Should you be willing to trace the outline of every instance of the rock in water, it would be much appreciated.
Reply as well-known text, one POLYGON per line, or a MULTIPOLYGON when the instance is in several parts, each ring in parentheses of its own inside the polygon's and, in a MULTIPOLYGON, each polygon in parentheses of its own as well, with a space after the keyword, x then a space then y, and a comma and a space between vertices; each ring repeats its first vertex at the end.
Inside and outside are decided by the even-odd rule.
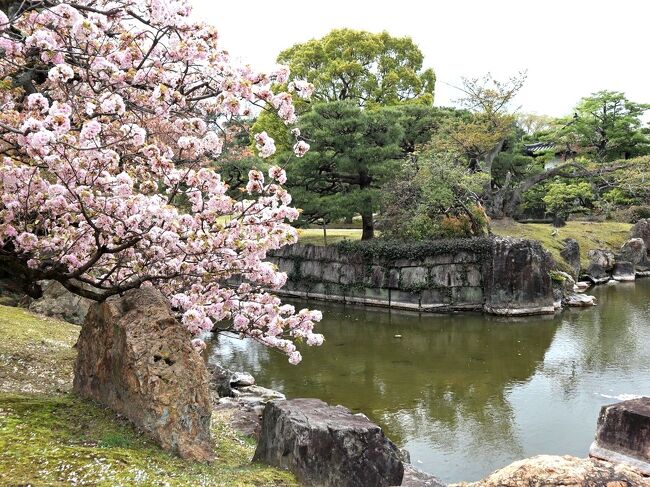
POLYGON ((599 249, 593 249, 588 252, 589 261, 589 265, 586 272, 586 277, 595 284, 603 284, 610 280, 610 272, 613 271, 615 258, 613 253, 607 250, 599 249))
POLYGON ((572 293, 565 297, 564 300, 565 304, 572 307, 585 307, 597 305, 594 296, 581 293, 572 293))
POLYGON ((79 325, 83 324, 89 309, 93 302, 89 299, 76 295, 69 291, 58 282, 48 280, 46 281, 39 281, 43 292, 42 297, 31 302, 29 306, 30 311, 40 314, 53 317, 79 325))
MULTIPOLYGON (((650 475, 650 397, 641 397, 602 407, 598 420, 596 438, 590 449, 590 455, 604 460, 620 462, 627 464, 632 468, 645 475, 650 475)), ((648 479, 646 485, 650 485, 650 479, 648 479)))
POLYGON ((474 483, 467 483, 453 484, 448 487, 522 487, 526 486, 589 487, 628 487, 649 486, 648 480, 624 465, 614 464, 594 459, 587 459, 565 456, 541 455, 515 462, 495 472, 484 479, 474 483))
POLYGON ((578 241, 572 238, 564 239, 564 247, 560 250, 560 255, 571 268, 573 272, 573 277, 577 278, 579 275, 581 270, 580 247, 578 241))
POLYGON ((635 281, 636 275, 634 266, 631 262, 623 261, 617 261, 614 265, 612 276, 613 279, 617 281, 635 281))
POLYGON ((632 264, 636 266, 647 261, 647 250, 644 241, 640 238, 632 238, 623 244, 620 252, 622 260, 631 262, 632 264))
POLYGON ((551 256, 544 250, 539 242, 529 240, 509 238, 495 238, 492 243, 490 262, 486 262, 484 282, 485 290, 485 311, 495 314, 506 315, 525 315, 551 313, 555 312, 553 291, 550 273, 554 266, 551 256))
POLYGON ((261 435, 253 460, 288 469, 295 474, 299 481, 307 485, 330 487, 376 487, 401 485, 404 469, 399 450, 383 433, 382 429, 362 415, 355 415, 342 406, 330 406, 318 399, 294 399, 285 401, 274 401, 267 404, 264 411, 261 435))
POLYGON ((205 461, 213 459, 210 432, 211 402, 208 388, 206 367, 201 357, 192 347, 190 334, 174 317, 164 296, 153 288, 142 288, 129 291, 122 297, 113 297, 91 306, 77 343, 78 355, 75 366, 74 389, 79 395, 98 401, 123 415, 163 447, 187 459, 205 461))

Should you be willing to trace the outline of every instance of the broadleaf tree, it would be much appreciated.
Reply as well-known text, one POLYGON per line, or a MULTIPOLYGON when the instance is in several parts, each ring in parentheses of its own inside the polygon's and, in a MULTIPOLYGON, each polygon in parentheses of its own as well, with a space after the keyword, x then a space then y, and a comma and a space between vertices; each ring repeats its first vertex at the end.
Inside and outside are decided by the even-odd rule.
POLYGON ((351 100, 358 105, 367 107, 393 105, 409 101, 416 101, 428 105, 433 103, 435 76, 433 69, 423 69, 423 54, 410 37, 394 37, 386 32, 377 33, 348 29, 336 29, 319 39, 313 39, 293 46, 281 52, 278 57, 278 62, 285 64, 291 69, 290 79, 305 79, 314 86, 313 98, 317 101, 332 101, 351 100))

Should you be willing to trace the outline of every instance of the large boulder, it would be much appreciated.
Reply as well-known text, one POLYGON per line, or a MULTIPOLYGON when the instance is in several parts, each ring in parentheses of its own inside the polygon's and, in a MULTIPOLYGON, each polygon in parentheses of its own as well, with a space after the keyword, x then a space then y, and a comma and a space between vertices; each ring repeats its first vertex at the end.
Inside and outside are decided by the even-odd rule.
POLYGON ((92 300, 74 294, 66 289, 63 285, 56 281, 39 281, 43 293, 42 297, 31 302, 29 306, 30 311, 40 314, 57 318, 75 324, 83 324, 89 309, 93 302, 92 300))
POLYGON ((614 254, 610 251, 602 249, 593 249, 588 251, 589 264, 586 272, 585 277, 595 284, 601 284, 610 280, 610 274, 614 267, 615 259, 614 254))
POLYGON ((622 245, 620 255, 622 260, 630 262, 636 266, 641 263, 645 263, 647 260, 647 250, 643 239, 639 238, 631 238, 622 245))
POLYGON ((207 461, 213 458, 210 433, 211 403, 205 364, 198 352, 191 346, 191 334, 175 319, 165 298, 159 291, 149 287, 129 291, 121 297, 113 297, 91 306, 77 343, 78 355, 75 366, 74 390, 77 394, 104 404, 127 418, 164 448, 190 460, 207 461))
POLYGON ((631 238, 639 238, 643 240, 646 248, 650 253, 650 219, 639 219, 635 224, 632 229, 630 233, 631 238))
POLYGON ((572 238, 568 238, 564 240, 564 246, 560 251, 560 255, 563 259, 570 267, 573 272, 572 273, 575 278, 579 276, 581 269, 580 247, 578 241, 572 238))
POLYGON ((453 484, 449 487, 518 487, 529 486, 588 487, 632 487, 649 485, 648 480, 626 466, 621 464, 614 464, 594 459, 588 459, 565 456, 541 455, 515 462, 474 483, 467 483, 453 484))
POLYGON ((299 481, 307 485, 330 487, 376 487, 401 485, 404 473, 400 450, 385 436, 380 428, 362 415, 355 415, 342 406, 330 406, 318 399, 293 399, 285 401, 274 401, 267 404, 264 411, 261 435, 253 460, 288 469, 295 474, 299 481))
MULTIPOLYGON (((642 397, 602 407, 600 412, 595 440, 590 449, 590 455, 605 460, 625 463, 632 468, 645 475, 650 475, 650 397, 642 397)), ((647 482, 650 486, 650 478, 647 482)))
POLYGON ((623 261, 617 261, 614 265, 612 273, 612 278, 617 281, 634 281, 636 276, 635 267, 631 262, 623 261))
POLYGON ((484 308, 488 313, 503 315, 525 315, 551 313, 555 312, 553 290, 550 273, 554 266, 551 256, 544 250, 539 242, 530 240, 509 238, 495 238, 492 242, 491 255, 484 268, 484 288, 485 301, 484 308))

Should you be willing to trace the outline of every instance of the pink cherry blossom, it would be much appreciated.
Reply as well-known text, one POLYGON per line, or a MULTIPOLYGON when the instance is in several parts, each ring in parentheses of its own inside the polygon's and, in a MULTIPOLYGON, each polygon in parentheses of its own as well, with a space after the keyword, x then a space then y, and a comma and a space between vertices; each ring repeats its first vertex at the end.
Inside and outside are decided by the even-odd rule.
POLYGON ((310 145, 303 141, 299 141, 293 146, 293 150, 297 157, 303 157, 308 151, 310 147, 310 145))
MULTIPOLYGON (((230 198, 227 185, 214 168, 222 151, 224 127, 255 108, 274 109, 287 125, 296 120, 292 94, 274 91, 274 85, 287 83, 289 71, 283 66, 268 74, 234 63, 219 44, 215 28, 191 19, 189 2, 181 0, 95 0, 81 3, 20 2, 18 13, 10 19, 0 12, 0 79, 32 79, 24 73, 40 71, 48 76, 4 92, 0 126, 0 246, 3 256, 26 284, 53 278, 98 300, 142 286, 155 286, 166 296, 188 330, 197 335, 217 328, 232 331, 283 352, 294 365, 302 358, 293 341, 318 346, 324 338, 313 329, 322 316, 317 312, 285 305, 271 292, 283 286, 288 276, 266 260, 268 253, 297 241, 297 231, 289 224, 299 216, 285 187, 286 171, 274 165, 269 169, 267 182, 262 171, 252 170, 242 200, 230 198)), ((266 158, 276 153, 275 142, 266 132, 254 135, 259 155, 266 158)), ((296 80, 289 88, 298 96, 309 95, 310 85, 296 80)), ((301 155, 310 147, 300 140, 294 149, 301 155)), ((199 351, 205 346, 197 337, 191 344, 199 351)))

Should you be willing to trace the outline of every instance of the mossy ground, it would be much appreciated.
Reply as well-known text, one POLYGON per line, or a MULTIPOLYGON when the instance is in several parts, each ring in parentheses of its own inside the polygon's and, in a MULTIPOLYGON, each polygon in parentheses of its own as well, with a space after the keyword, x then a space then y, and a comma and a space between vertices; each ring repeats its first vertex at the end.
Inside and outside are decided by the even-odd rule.
MULTIPOLYGON (((492 232, 498 235, 534 239, 540 241, 545 248, 552 253, 556 261, 562 265, 562 260, 559 253, 563 246, 563 240, 567 238, 575 238, 579 243, 583 265, 587 265, 587 252, 592 249, 601 248, 618 251, 623 243, 629 238, 631 224, 611 221, 601 222, 571 221, 564 227, 556 229, 549 224, 526 224, 518 223, 512 220, 494 220, 492 224, 492 232)), ((361 229, 347 228, 327 229, 329 245, 346 239, 358 241, 361 237, 361 229)), ((300 237, 299 242, 305 244, 324 245, 324 240, 321 228, 299 230, 300 237)))
POLYGON ((277 486, 296 485, 295 480, 289 473, 250 462, 255 446, 253 441, 239 435, 229 428, 221 417, 213 418, 212 429, 215 445, 216 461, 210 465, 186 462, 165 452, 131 426, 127 421, 97 404, 79 398, 69 393, 75 352, 73 346, 81 328, 61 321, 39 317, 20 309, 0 306, 0 432, 0 485, 65 486, 71 485, 122 486, 138 485, 147 486, 277 486))
POLYGON ((563 240, 570 238, 576 239, 580 246, 582 264, 585 268, 588 261, 587 252, 592 249, 603 248, 618 252, 622 244, 628 239, 632 224, 611 221, 599 222, 577 221, 569 221, 566 226, 556 229, 549 224, 537 224, 533 223, 523 224, 510 220, 492 221, 492 232, 498 235, 534 239, 540 241, 546 250, 550 251, 553 256, 558 263, 564 262, 558 254, 563 247, 563 240))

